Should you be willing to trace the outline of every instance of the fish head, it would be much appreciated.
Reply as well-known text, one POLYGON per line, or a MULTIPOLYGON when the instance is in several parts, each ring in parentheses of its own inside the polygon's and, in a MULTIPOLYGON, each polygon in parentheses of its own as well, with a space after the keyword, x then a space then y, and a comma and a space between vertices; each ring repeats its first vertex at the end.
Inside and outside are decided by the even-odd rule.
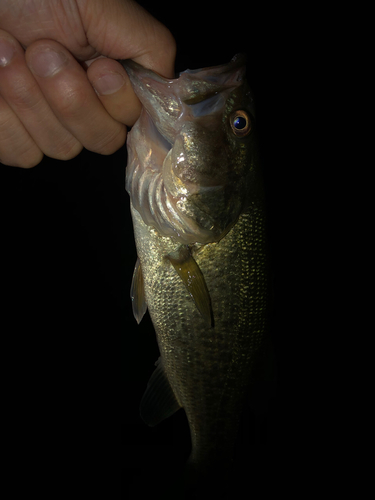
POLYGON ((252 199, 259 168, 255 134, 255 118, 253 97, 245 79, 245 56, 237 55, 228 64, 196 70, 186 70, 175 79, 166 79, 132 61, 126 61, 124 65, 136 94, 143 105, 142 115, 131 131, 128 142, 129 160, 127 172, 127 189, 135 206, 147 224, 151 224, 164 235, 172 236, 183 243, 206 243, 219 241, 229 230, 252 199))

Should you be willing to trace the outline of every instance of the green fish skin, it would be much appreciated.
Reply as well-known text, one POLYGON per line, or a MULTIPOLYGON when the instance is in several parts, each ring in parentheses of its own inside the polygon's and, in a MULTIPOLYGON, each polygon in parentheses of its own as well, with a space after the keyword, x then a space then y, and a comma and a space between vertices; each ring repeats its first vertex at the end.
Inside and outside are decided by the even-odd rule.
POLYGON ((134 89, 143 106, 141 115, 129 134, 126 185, 131 201, 131 208, 138 259, 132 285, 133 311, 139 323, 147 307, 156 332, 160 356, 141 403, 141 416, 148 425, 155 425, 182 407, 186 413, 191 433, 192 449, 187 468, 188 477, 193 482, 214 472, 227 470, 231 463, 243 404, 248 392, 252 369, 266 333, 269 308, 269 276, 266 235, 264 190, 258 152, 253 97, 245 79, 245 57, 238 54, 227 64, 210 68, 183 71, 177 79, 168 80, 130 61, 123 62, 134 89))

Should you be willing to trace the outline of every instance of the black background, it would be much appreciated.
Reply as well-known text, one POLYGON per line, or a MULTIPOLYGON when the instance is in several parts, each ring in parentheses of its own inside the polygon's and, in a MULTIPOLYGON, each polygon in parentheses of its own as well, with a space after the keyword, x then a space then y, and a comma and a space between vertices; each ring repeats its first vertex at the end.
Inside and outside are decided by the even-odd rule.
MULTIPOLYGON (((27 481, 31 485, 47 475, 56 489, 69 491, 72 478, 79 478, 79 488, 84 496, 90 489, 105 488, 105 498, 136 498, 144 492, 167 499, 164 493, 189 454, 189 434, 182 410, 155 428, 148 428, 138 417, 139 402, 158 356, 154 331, 148 315, 137 325, 132 315, 129 291, 136 256, 127 194, 124 190, 126 147, 107 157, 84 151, 75 159, 64 163, 47 158, 30 171, 1 166, 0 172, 2 269, 1 273, 3 386, 7 423, 5 433, 14 445, 10 449, 10 461, 21 453, 30 472, 27 481)), ((226 63, 238 52, 248 53, 248 80, 255 95, 258 130, 267 191, 275 300, 270 342, 265 371, 259 377, 242 419, 236 458, 236 487, 245 485, 249 494, 260 487, 262 491, 275 484, 275 475, 285 460, 289 440, 286 422, 290 420, 280 389, 287 368, 283 362, 283 346, 293 325, 294 297, 290 293, 289 231, 293 231, 297 221, 290 219, 290 203, 294 193, 291 183, 296 174, 292 151, 297 141, 291 130, 291 99, 298 94, 298 67, 302 52, 294 28, 283 22, 289 18, 286 8, 256 4, 241 1, 216 4, 205 0, 193 3, 139 1, 171 30, 177 41, 176 71, 226 63)))

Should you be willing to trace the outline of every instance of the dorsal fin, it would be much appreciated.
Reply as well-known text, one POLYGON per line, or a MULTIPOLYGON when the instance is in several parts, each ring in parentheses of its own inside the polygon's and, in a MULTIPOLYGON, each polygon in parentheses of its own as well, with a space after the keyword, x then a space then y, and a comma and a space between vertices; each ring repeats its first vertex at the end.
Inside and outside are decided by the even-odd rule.
POLYGON ((147 310, 147 304, 145 298, 143 277, 142 270, 139 258, 138 257, 134 269, 133 276, 131 286, 130 294, 132 302, 132 307, 134 316, 138 324, 140 323, 143 317, 147 310))
POLYGON ((156 363, 156 369, 152 374, 140 404, 140 414, 145 423, 150 426, 154 426, 177 411, 181 406, 178 402, 166 375, 160 357, 156 363))
POLYGON ((197 308, 201 314, 207 321, 212 328, 213 326, 213 316, 210 295, 203 275, 198 265, 192 256, 189 247, 185 245, 182 245, 175 251, 168 254, 167 257, 170 261, 179 275, 192 298, 197 308))

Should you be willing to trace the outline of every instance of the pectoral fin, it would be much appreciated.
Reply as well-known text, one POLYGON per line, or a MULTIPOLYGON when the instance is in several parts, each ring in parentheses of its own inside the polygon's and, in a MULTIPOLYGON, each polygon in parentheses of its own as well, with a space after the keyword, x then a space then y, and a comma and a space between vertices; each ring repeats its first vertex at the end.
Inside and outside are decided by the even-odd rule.
POLYGON ((190 250, 187 246, 181 246, 178 250, 172 252, 167 256, 179 275, 192 298, 197 308, 201 314, 207 321, 212 328, 213 325, 213 316, 210 295, 203 275, 198 265, 192 256, 190 250))
POLYGON ((181 406, 178 402, 166 375, 160 357, 156 364, 156 368, 149 381, 147 387, 140 404, 140 414, 145 423, 150 426, 154 426, 177 411, 181 406))
POLYGON ((132 302, 132 307, 134 316, 138 324, 140 323, 143 317, 147 310, 147 304, 145 299, 144 288, 144 284, 142 270, 139 258, 138 258, 134 269, 132 281, 131 286, 130 294, 132 302))

